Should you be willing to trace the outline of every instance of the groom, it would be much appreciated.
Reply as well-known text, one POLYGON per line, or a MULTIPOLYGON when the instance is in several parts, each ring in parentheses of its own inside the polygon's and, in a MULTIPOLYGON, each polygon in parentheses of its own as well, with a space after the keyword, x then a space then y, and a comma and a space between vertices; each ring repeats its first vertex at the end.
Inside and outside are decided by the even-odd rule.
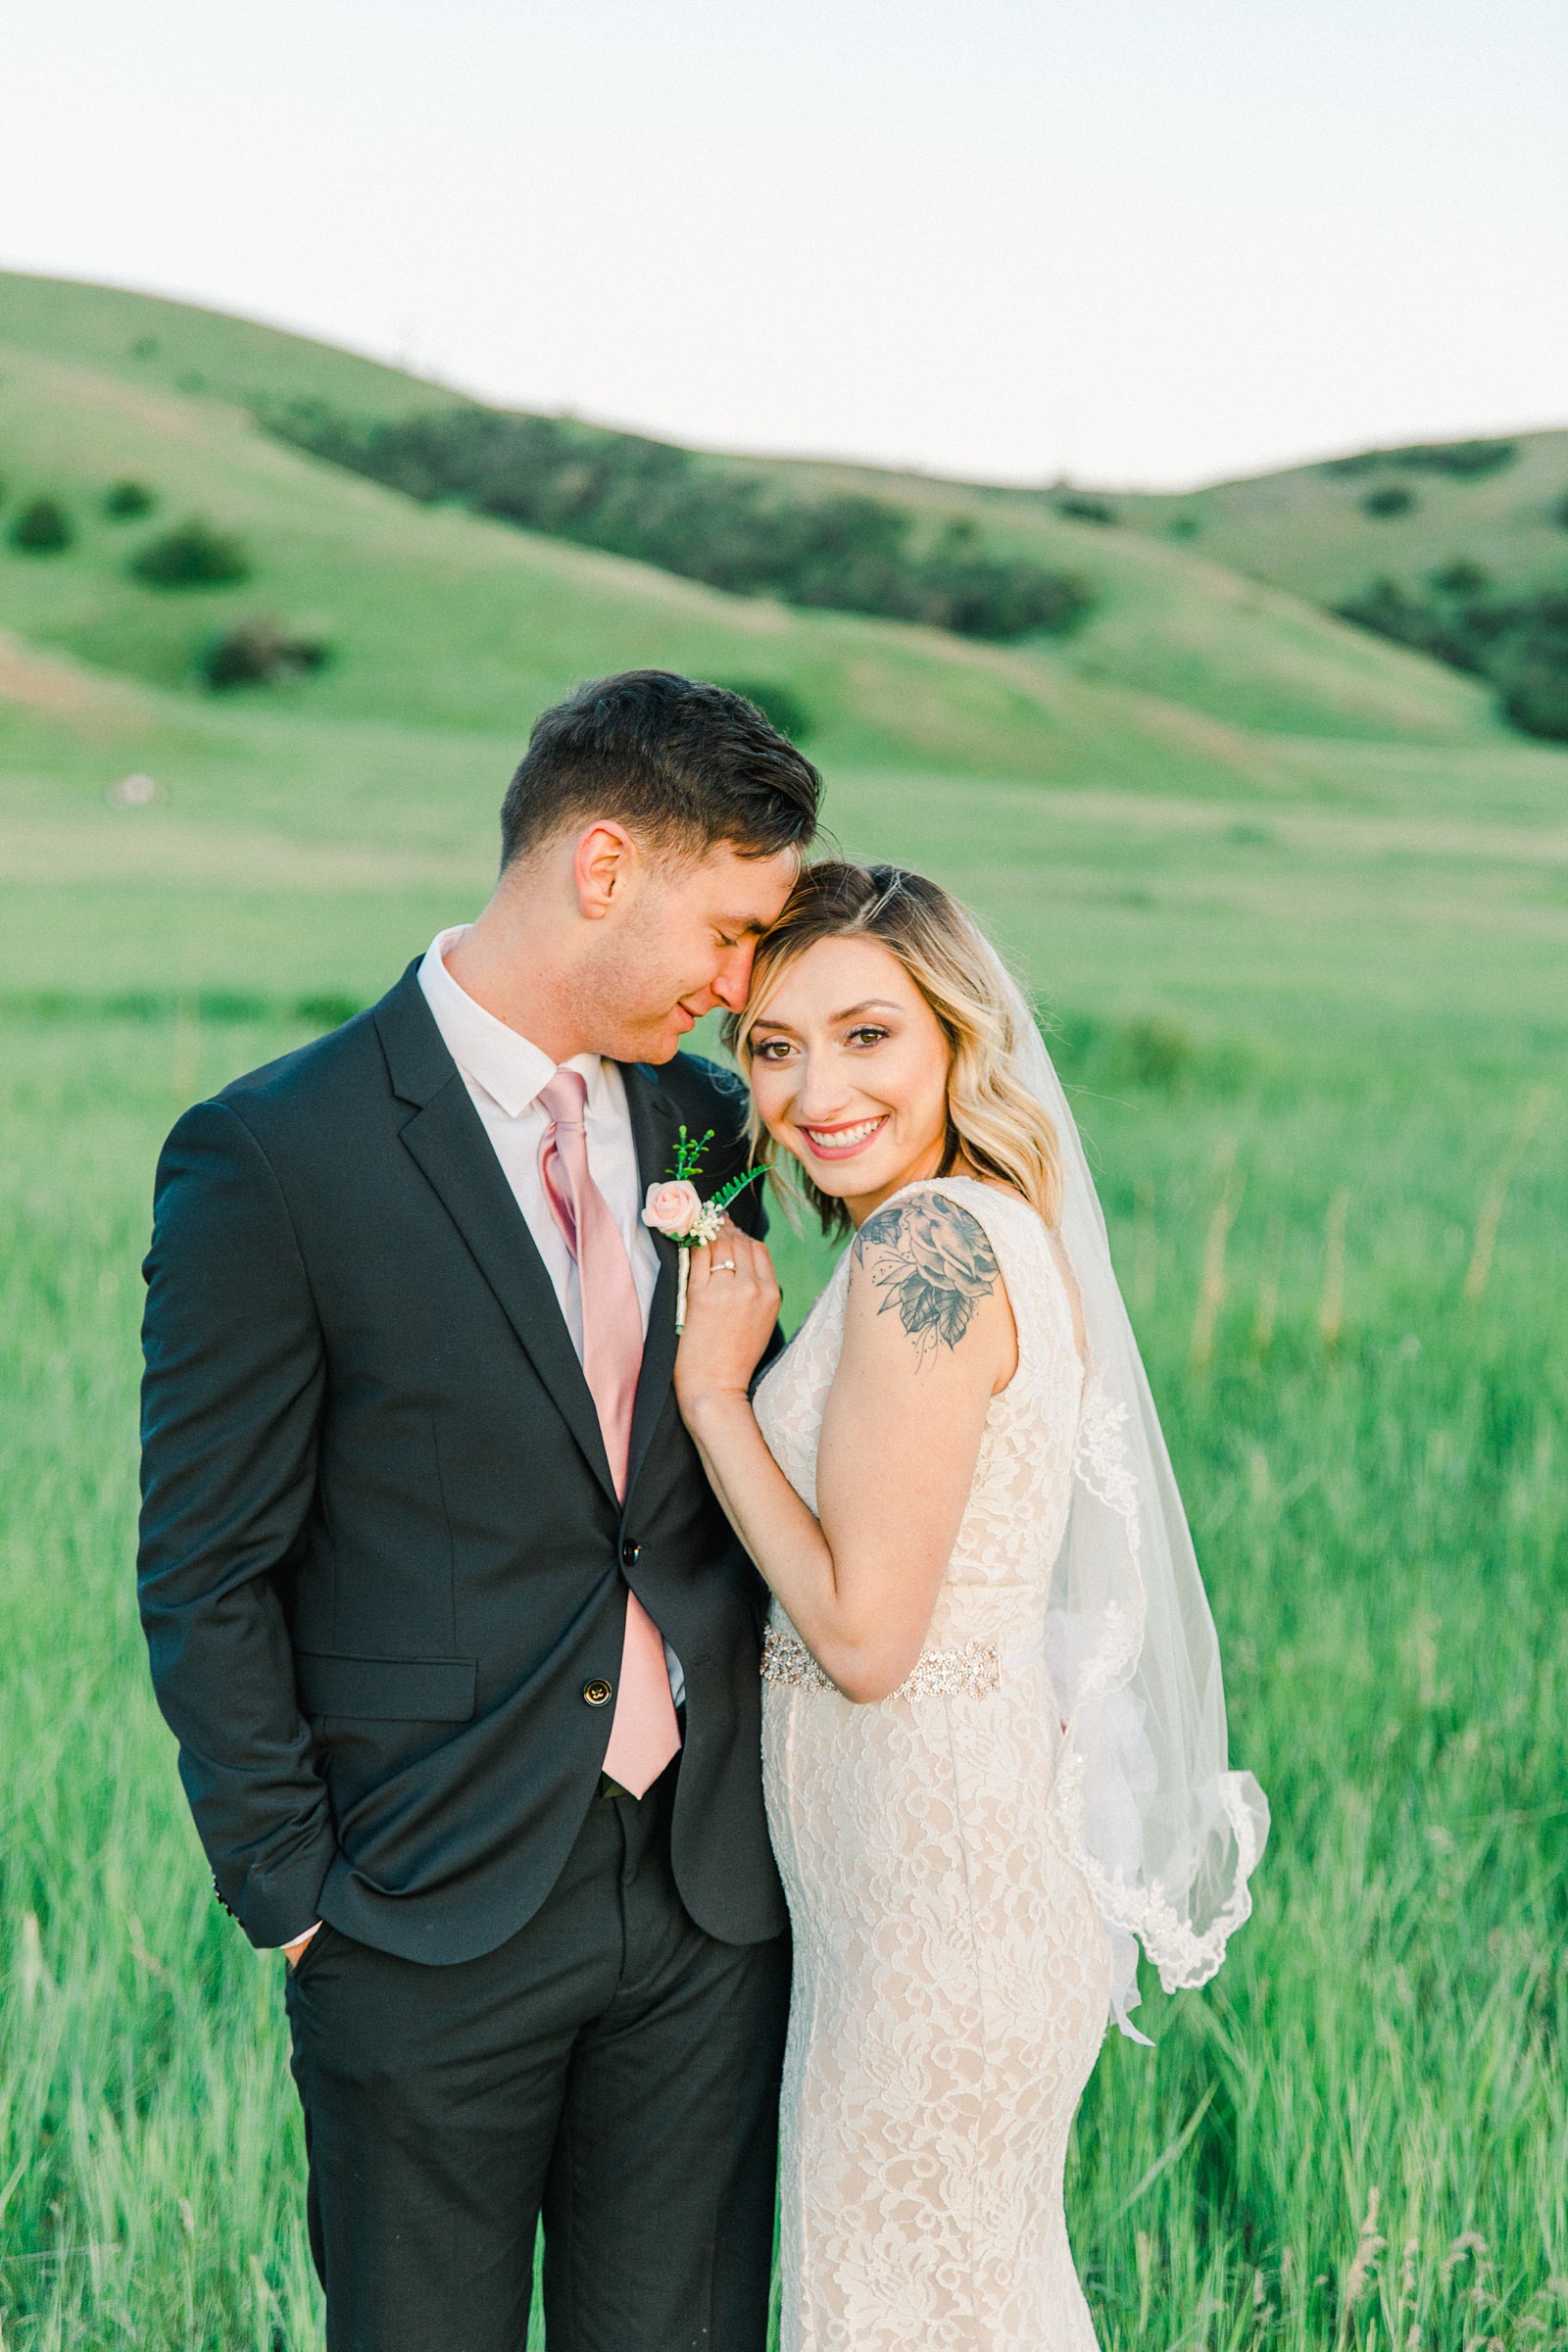
MULTIPOLYGON (((257 1945, 282 1947, 330 2352, 523 2352, 540 2214, 550 2352, 762 2352, 789 1951, 759 1785, 760 1586, 707 1487, 671 1396, 677 1250, 639 1221, 646 1187, 669 1173, 679 1128, 711 1136, 699 1177, 705 1194, 746 1165, 743 1095, 723 1072, 675 1049, 701 1014, 744 1001, 756 939, 778 915, 817 818, 817 772, 740 697, 661 671, 599 680, 540 718, 504 801, 499 886, 472 926, 444 932, 371 1011, 186 1112, 164 1149, 147 1278, 141 1603, 155 1682, 220 1899, 257 1945)), ((752 1191, 734 1214, 761 1230, 752 1191)))

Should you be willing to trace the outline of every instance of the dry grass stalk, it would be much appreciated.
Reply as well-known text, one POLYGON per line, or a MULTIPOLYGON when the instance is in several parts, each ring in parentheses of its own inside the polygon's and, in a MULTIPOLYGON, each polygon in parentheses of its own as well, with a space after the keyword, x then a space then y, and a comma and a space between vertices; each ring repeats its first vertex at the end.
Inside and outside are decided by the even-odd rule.
POLYGON ((1513 1176, 1543 1121, 1548 1102, 1548 1090, 1544 1085, 1537 1087, 1528 1099, 1507 1147, 1492 1178, 1478 1219, 1472 1253, 1462 1292, 1466 1300, 1477 1301, 1484 1295, 1494 1256, 1500 1221, 1513 1176))
POLYGON ((1200 1284, 1192 1332, 1190 1354, 1195 1371, 1205 1371, 1210 1361, 1217 1319, 1227 1292, 1225 1261, 1228 1238, 1240 1201, 1245 1180, 1238 1181, 1235 1170, 1236 1144, 1233 1140, 1222 1149, 1217 1165, 1225 1180, 1211 1215, 1205 1240, 1200 1284))
POLYGON ((1348 1190, 1342 1188, 1332 1199, 1327 1216, 1325 1240, 1325 1279, 1318 1319, 1321 1337, 1326 1347, 1335 1348, 1342 1337, 1344 1324, 1346 1261, 1346 1232, 1350 1197, 1348 1190))
POLYGON ((1364 2293, 1375 2271, 1378 2258, 1386 2246, 1386 2239, 1377 2230, 1380 2190, 1375 2184, 1369 2191, 1367 2210, 1360 2227, 1356 2248, 1346 2277, 1344 2298, 1344 2314, 1347 2321, 1364 2293))

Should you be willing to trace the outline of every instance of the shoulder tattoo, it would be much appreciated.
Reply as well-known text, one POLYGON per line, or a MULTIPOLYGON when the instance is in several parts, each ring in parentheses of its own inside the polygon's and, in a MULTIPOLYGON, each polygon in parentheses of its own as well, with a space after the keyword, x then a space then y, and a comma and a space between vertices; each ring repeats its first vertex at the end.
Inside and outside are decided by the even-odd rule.
POLYGON ((855 1255, 884 1294, 878 1314, 895 1308, 922 1362, 940 1347, 955 1348, 964 1336, 978 1303, 998 1287, 999 1267, 984 1228, 968 1210, 940 1196, 929 1196, 915 1202, 894 1202, 873 1213, 858 1230, 854 1246, 855 1255))

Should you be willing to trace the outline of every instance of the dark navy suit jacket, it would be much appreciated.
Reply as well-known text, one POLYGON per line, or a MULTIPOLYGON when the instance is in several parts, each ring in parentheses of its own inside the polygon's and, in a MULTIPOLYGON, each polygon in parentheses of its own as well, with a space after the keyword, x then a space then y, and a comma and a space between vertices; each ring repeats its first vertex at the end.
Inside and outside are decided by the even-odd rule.
MULTIPOLYGON (((735 1944, 770 1938, 786 1924, 760 1790, 760 1654, 765 1593, 709 1489, 672 1396, 676 1250, 664 1238, 634 1415, 628 1494, 617 1499, 589 1392, 548 1274, 411 968, 370 1012, 188 1110, 172 1133, 159 1165, 146 1306, 140 1601, 159 1701, 180 1743, 180 1770, 220 1895, 259 1945, 277 1944, 319 1916, 359 1940, 423 1963, 455 1963, 494 1948, 527 1922, 554 1885, 597 1788, 614 1709, 584 1694, 618 1676, 628 1585, 671 1642, 686 1674, 685 1736, 671 1828, 671 1860, 682 1902, 702 1930, 735 1944)), ((643 1182, 667 1174, 679 1126, 716 1130, 702 1171, 707 1192, 746 1166, 743 1089, 715 1065, 682 1054, 662 1068, 622 1065, 643 1182)), ((763 1224, 755 1187, 732 1212, 754 1232, 763 1224)))

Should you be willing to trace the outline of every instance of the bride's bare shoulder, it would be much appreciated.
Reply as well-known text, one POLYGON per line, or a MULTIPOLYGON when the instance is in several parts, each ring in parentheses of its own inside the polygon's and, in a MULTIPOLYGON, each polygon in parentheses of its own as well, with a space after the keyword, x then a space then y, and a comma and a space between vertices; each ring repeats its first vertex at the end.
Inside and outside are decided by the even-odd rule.
POLYGON ((1000 1263, 983 1220, 951 1184, 906 1190, 886 1201, 860 1225, 851 1249, 851 1301, 858 1300, 878 1319, 892 1315, 920 1365, 961 1349, 996 1357, 997 1386, 1009 1377, 1017 1356, 1012 1312, 1000 1263))

